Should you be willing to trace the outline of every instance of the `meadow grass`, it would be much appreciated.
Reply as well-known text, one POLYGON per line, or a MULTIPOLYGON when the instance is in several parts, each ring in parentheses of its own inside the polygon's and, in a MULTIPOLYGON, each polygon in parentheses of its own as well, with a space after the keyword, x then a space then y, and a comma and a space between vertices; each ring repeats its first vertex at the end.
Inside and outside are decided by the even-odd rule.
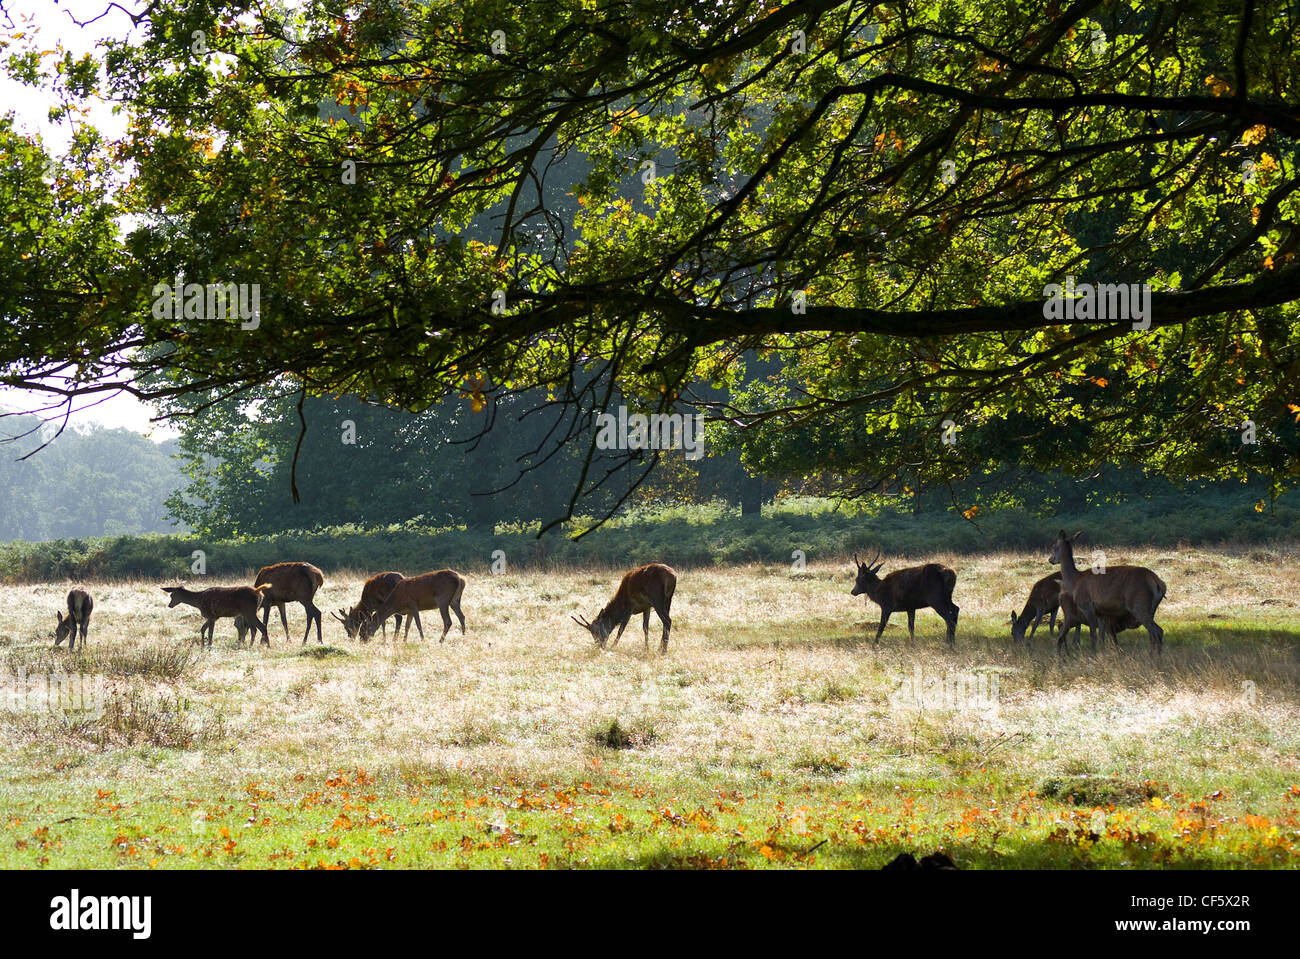
MULTIPOLYGON (((231 621, 220 622, 212 650, 198 648, 195 610, 169 609, 155 582, 88 583, 97 603, 86 651, 51 650, 50 632, 69 583, 0 587, 0 664, 10 677, 62 670, 103 676, 107 703, 99 718, 28 708, 0 711, 0 865, 7 867, 879 867, 899 852, 946 850, 965 868, 1295 867, 1300 861, 1300 633, 1295 624, 1300 572, 1286 548, 1116 550, 1107 561, 1151 565, 1170 586, 1158 618, 1167 631, 1163 656, 1152 656, 1144 631, 1121 633, 1121 649, 1059 656, 1041 626, 1031 648, 1013 648, 1005 621, 1048 567, 1043 557, 937 555, 959 572, 957 644, 947 647, 938 615, 921 610, 911 644, 900 613, 875 645, 876 608, 852 597, 849 564, 680 568, 669 656, 658 657, 658 621, 652 617, 649 656, 636 616, 616 649, 599 651, 568 614, 591 615, 608 599, 617 577, 604 569, 471 576, 463 602, 469 629, 440 643, 437 611, 423 616, 426 640, 357 643, 326 617, 326 647, 301 646, 301 608, 290 608, 290 642, 273 616, 271 649, 236 647, 231 621)), ((364 574, 330 575, 316 602, 326 611, 355 603, 364 574)))

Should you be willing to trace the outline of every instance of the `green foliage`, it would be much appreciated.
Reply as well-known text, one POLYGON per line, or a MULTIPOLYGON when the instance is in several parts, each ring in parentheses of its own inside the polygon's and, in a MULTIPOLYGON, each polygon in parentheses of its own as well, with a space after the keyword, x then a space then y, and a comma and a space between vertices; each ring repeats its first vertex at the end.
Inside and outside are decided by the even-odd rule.
MULTIPOLYGON (((564 514, 581 470, 585 445, 577 443, 546 453, 547 437, 559 424, 557 411, 529 412, 546 398, 534 394, 486 400, 477 412, 472 402, 448 403, 417 414, 356 400, 303 397, 303 420, 296 411, 300 397, 273 391, 253 402, 215 399, 203 394, 169 400, 165 409, 181 416, 180 452, 189 484, 168 497, 167 508, 180 522, 208 537, 273 535, 288 530, 350 525, 368 528, 398 524, 435 527, 463 524, 478 530, 504 525, 544 523, 564 514), (302 499, 295 504, 291 494, 295 481, 302 499), (307 429, 298 447, 302 422, 307 429)), ((589 509, 604 510, 629 491, 632 502, 643 504, 661 497, 688 503, 720 498, 739 503, 740 489, 749 478, 736 451, 689 461, 679 451, 671 452, 650 481, 635 490, 621 477, 584 503, 589 509)))
POLYGON ((157 443, 129 430, 94 429, 87 432, 65 431, 44 450, 27 459, 19 458, 41 444, 40 421, 34 417, 10 417, 0 421, 0 431, 18 439, 0 444, 0 540, 40 541, 76 537, 100 537, 171 531, 177 525, 166 518, 161 502, 181 484, 182 476, 173 457, 176 441, 157 443))
POLYGON ((290 559, 309 561, 327 571, 396 569, 409 575, 447 566, 469 574, 488 575, 493 551, 504 550, 509 569, 604 567, 617 570, 656 560, 686 568, 756 563, 790 566, 794 550, 803 550, 810 563, 877 549, 889 554, 926 558, 938 552, 973 553, 998 549, 1045 555, 1046 546, 1060 527, 1085 528, 1097 547, 1261 542, 1300 538, 1300 505, 1288 494, 1264 511, 1251 491, 1212 487, 1192 495, 1173 489, 1124 502, 1085 503, 1064 511, 1010 507, 980 515, 977 524, 940 510, 917 515, 899 497, 879 497, 848 504, 813 498, 791 498, 766 506, 761 516, 741 516, 736 508, 718 502, 696 506, 648 507, 617 517, 577 541, 567 536, 596 521, 589 516, 538 540, 536 524, 508 524, 490 531, 402 524, 370 529, 347 526, 240 539, 211 539, 195 536, 157 536, 0 544, 0 582, 132 578, 189 581, 192 551, 203 549, 209 576, 246 577, 262 566, 290 559))
MULTIPOLYGON (((705 408, 757 473, 806 476, 859 493, 885 484, 933 487, 1013 461, 1088 475, 1102 462, 1134 463, 1175 478, 1267 475, 1274 490, 1297 477, 1298 232, 1295 10, 1289 2, 1178 7, 978 0, 931 5, 532 2, 323 0, 253 11, 241 0, 158 0, 130 40, 108 42, 97 62, 76 62, 31 39, 6 45, 8 73, 76 100, 100 86, 130 117, 127 135, 111 144, 85 123, 52 177, 43 147, 0 120, 0 203, 12 228, 0 249, 0 383, 31 386, 65 376, 68 394, 142 382, 151 396, 253 394, 249 391, 346 395, 420 411, 450 398, 531 397, 574 414, 547 442, 591 466, 590 412, 623 401, 647 410, 705 408), (1045 318, 1044 289, 1072 275, 1079 282, 1151 284, 1151 327, 1135 330, 1127 317, 1045 318), (258 285, 260 326, 155 313, 154 284, 173 279, 258 285), (780 371, 738 388, 757 358, 779 362, 780 371), (1231 442, 1246 418, 1258 424, 1259 449, 1231 442), (701 382, 736 390, 725 405, 695 387, 701 382), (963 430, 955 448, 939 440, 945 419, 963 430), (192 51, 194 30, 207 35, 212 55, 192 51)), ((262 480, 246 471, 197 491, 225 504, 211 528, 245 533, 232 493, 258 494, 262 480)), ((604 468, 575 476, 592 512, 610 504, 604 468)), ((231 448, 234 461, 257 460, 265 436, 231 448)))

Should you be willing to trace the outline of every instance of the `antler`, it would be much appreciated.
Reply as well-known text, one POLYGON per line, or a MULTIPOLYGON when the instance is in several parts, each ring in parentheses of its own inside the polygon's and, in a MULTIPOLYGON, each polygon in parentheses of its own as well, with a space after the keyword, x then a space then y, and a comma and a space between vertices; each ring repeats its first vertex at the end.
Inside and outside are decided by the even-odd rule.
POLYGON ((585 621, 577 616, 575 615, 571 615, 571 619, 572 619, 581 626, 586 629, 590 630, 591 626, 590 622, 585 621))
POLYGON ((345 612, 341 609, 336 612, 331 612, 331 617, 334 618, 346 626, 346 619, 344 615, 339 615, 345 612))

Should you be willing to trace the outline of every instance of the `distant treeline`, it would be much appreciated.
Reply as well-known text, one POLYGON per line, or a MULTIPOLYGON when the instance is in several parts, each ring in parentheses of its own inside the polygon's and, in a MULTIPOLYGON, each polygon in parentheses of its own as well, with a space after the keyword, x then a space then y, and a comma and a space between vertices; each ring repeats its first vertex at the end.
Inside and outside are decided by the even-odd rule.
POLYGON ((796 562, 796 549, 811 563, 880 548, 885 554, 921 557, 943 551, 1023 550, 1028 554, 1045 554, 1050 537, 1062 526, 1088 531, 1090 544, 1103 549, 1142 545, 1167 546, 1300 540, 1300 509, 1285 496, 1263 512, 1250 492, 1213 490, 1043 515, 1016 508, 995 511, 973 523, 951 513, 914 514, 880 499, 835 509, 830 500, 791 498, 765 507, 762 515, 741 516, 739 510, 721 503, 634 512, 576 541, 560 532, 537 540, 534 529, 498 527, 496 533, 462 528, 432 529, 399 526, 367 530, 348 527, 238 540, 211 540, 190 536, 138 536, 0 545, 0 581, 15 582, 141 578, 157 580, 198 580, 191 572, 194 550, 201 550, 209 576, 240 577, 266 564, 287 560, 308 560, 327 570, 399 571, 409 574, 449 566, 471 574, 489 575, 494 552, 500 550, 508 570, 585 566, 623 568, 653 560, 688 567, 758 562, 786 565, 796 562))
POLYGON ((42 443, 39 419, 29 416, 11 416, 0 419, 0 443, 0 541, 13 540, 39 541, 78 537, 174 532, 178 525, 169 517, 165 502, 185 481, 175 454, 179 443, 173 439, 159 444, 140 434, 124 429, 65 430, 46 448, 25 460, 19 459, 42 443))

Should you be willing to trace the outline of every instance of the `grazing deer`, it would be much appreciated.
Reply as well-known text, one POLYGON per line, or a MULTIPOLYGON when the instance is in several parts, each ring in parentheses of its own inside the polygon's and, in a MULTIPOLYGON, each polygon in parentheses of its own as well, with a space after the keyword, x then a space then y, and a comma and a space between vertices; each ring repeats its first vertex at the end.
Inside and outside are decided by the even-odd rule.
POLYGON ((652 608, 661 621, 662 629, 660 652, 663 656, 667 651, 671 626, 670 609, 678 577, 673 569, 661 563, 652 563, 630 571, 624 575, 613 598, 590 622, 571 615, 574 621, 590 632, 600 648, 604 649, 610 633, 617 627, 617 632, 609 648, 616 646, 632 615, 642 613, 645 648, 649 652, 649 619, 652 608))
POLYGON ((368 641, 388 617, 400 614, 408 617, 402 638, 404 642, 409 636, 409 628, 413 619, 422 640, 423 634, 419 612, 436 608, 441 612, 444 628, 439 642, 444 641, 452 623, 448 610, 455 612, 463 634, 465 633, 465 620, 460 608, 460 602, 466 583, 465 577, 450 568, 399 579, 379 606, 361 625, 360 636, 362 641, 368 641))
POLYGON ((62 613, 56 612, 57 623, 54 640, 55 647, 60 645, 64 638, 69 638, 69 651, 74 651, 79 633, 83 650, 85 645, 90 617, 94 606, 93 599, 87 591, 75 587, 68 594, 66 600, 68 612, 66 618, 62 613))
MULTIPOLYGON (((1054 633, 1057 615, 1060 605, 1061 574, 1059 571, 1041 579, 1034 584, 1024 609, 1019 616, 1013 611, 1010 618, 1013 641, 1019 643, 1026 640, 1025 631, 1028 627, 1030 640, 1044 616, 1050 616, 1049 625, 1049 637, 1054 633)), ((1077 624, 1075 643, 1079 644, 1079 628, 1077 624)))
POLYGON ((870 563, 859 562, 855 554, 854 561, 857 566, 857 578, 851 594, 855 596, 865 593, 869 599, 881 607, 881 618, 875 640, 878 641, 892 613, 896 611, 906 611, 908 619, 909 640, 914 638, 914 618, 916 609, 931 608, 943 618, 947 625, 947 642, 954 642, 959 609, 952 601, 952 592, 955 586, 956 574, 951 568, 935 563, 893 571, 882 579, 878 575, 881 565, 878 554, 870 563))
POLYGON ((268 585, 262 601, 265 614, 262 625, 264 635, 269 624, 270 609, 273 605, 278 607, 288 643, 289 637, 285 604, 289 602, 301 602, 307 617, 307 627, 301 644, 306 644, 313 621, 316 625, 318 644, 322 644, 321 632, 322 614, 313 601, 314 595, 323 583, 324 578, 320 569, 309 563, 301 562, 284 562, 264 567, 258 571, 254 586, 268 585))
POLYGON ((236 625, 242 642, 244 629, 239 629, 241 618, 245 627, 251 627, 254 635, 260 630, 263 645, 270 645, 265 625, 258 617, 259 608, 270 586, 265 584, 257 587, 240 586, 236 587, 212 587, 202 590, 192 590, 182 587, 162 587, 170 596, 169 609, 184 603, 196 607, 205 619, 199 636, 204 645, 212 645, 216 619, 236 617, 236 625))
POLYGON ((1166 584, 1149 568, 1125 565, 1107 567, 1104 572, 1082 571, 1075 566, 1073 543, 1080 537, 1079 531, 1069 538, 1062 529, 1053 544, 1049 560, 1062 566, 1062 605, 1066 612, 1066 623, 1077 621, 1088 625, 1094 651, 1097 629, 1118 646, 1117 632, 1127 628, 1145 627, 1153 648, 1162 652, 1163 630, 1154 620, 1155 613, 1167 590, 1166 584))
MULTIPOLYGON (((398 582, 404 578, 399 572, 384 572, 371 577, 364 583, 359 604, 347 610, 341 609, 330 615, 342 624, 349 639, 355 639, 363 623, 376 611, 398 582)), ((399 613, 395 619, 395 631, 400 630, 402 623, 402 617, 399 613)), ((386 642, 386 620, 380 624, 386 642)))

